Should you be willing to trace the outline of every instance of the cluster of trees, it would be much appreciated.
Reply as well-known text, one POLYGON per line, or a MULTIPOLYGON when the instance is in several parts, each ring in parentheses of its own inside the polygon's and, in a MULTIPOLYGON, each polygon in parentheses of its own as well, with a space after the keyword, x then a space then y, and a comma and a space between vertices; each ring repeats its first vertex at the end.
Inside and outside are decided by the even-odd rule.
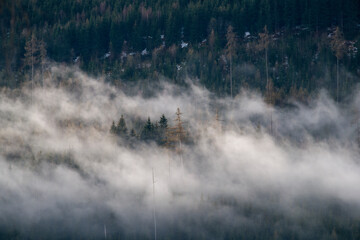
POLYGON ((183 125, 180 109, 178 108, 176 113, 175 126, 168 126, 168 121, 164 114, 160 117, 159 121, 154 122, 156 123, 151 122, 150 116, 144 124, 143 124, 138 134, 133 127, 128 133, 128 129, 123 114, 120 118, 116 125, 114 120, 110 128, 110 133, 120 138, 124 141, 129 141, 132 143, 137 140, 140 140, 146 142, 155 142, 161 146, 173 149, 177 151, 181 148, 181 144, 189 141, 189 136, 183 125))
POLYGON ((36 34, 32 34, 31 38, 30 38, 26 41, 24 49, 25 49, 24 57, 23 59, 24 67, 30 69, 31 71, 31 84, 33 88, 34 74, 34 69, 36 68, 40 68, 41 73, 42 77, 47 63, 47 54, 46 45, 44 41, 42 40, 38 40, 35 35, 36 34))
POLYGON ((117 0, 52 0, 44 1, 22 0, 6 0, 0 2, 0 52, 0 86, 15 87, 29 79, 33 79, 34 69, 40 70, 39 62, 23 60, 29 56, 28 43, 34 37, 41 40, 49 58, 53 61, 78 65, 84 70, 93 74, 105 74, 112 83, 125 85, 127 81, 136 80, 140 78, 157 79, 160 74, 179 84, 187 74, 196 77, 208 88, 220 94, 234 95, 240 88, 248 86, 259 89, 267 94, 271 84, 283 96, 291 93, 308 92, 324 87, 330 90, 338 100, 352 87, 359 77, 360 57, 356 49, 360 47, 359 36, 360 2, 356 0, 321 0, 315 1, 287 0, 281 1, 257 0, 225 1, 177 0, 168 1, 158 0, 139 1, 117 0), (345 43, 340 53, 338 47, 333 48, 332 35, 335 30, 334 26, 338 26, 345 43), (345 85, 338 80, 345 77, 345 85))

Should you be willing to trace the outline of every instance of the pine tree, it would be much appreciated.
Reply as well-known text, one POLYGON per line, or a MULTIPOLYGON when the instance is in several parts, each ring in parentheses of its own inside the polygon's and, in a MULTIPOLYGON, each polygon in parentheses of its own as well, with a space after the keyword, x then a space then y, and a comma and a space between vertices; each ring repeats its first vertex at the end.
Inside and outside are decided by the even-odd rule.
POLYGON ((162 114, 162 115, 159 122, 160 126, 160 128, 165 129, 168 127, 167 121, 168 122, 164 114, 162 114))
POLYGON ((148 119, 144 126, 140 136, 142 140, 148 141, 150 140, 154 140, 154 130, 155 128, 153 124, 150 119, 150 117, 148 117, 148 119))
POLYGON ((354 125, 355 129, 355 140, 358 147, 360 150, 360 111, 358 109, 354 109, 353 113, 354 117, 353 116, 352 124, 354 125))
POLYGON ((130 132, 129 139, 128 138, 128 143, 130 147, 135 147, 137 142, 137 136, 135 130, 132 128, 130 132))
POLYGON ((136 133, 134 129, 132 128, 130 132, 130 137, 136 138, 134 137, 136 137, 136 133))
POLYGON ((219 131, 223 130, 222 129, 222 126, 219 114, 218 109, 216 109, 215 117, 214 128, 219 131))
POLYGON ((115 125, 115 122, 113 121, 110 129, 110 133, 115 134, 117 134, 117 129, 115 125))
POLYGON ((215 46, 215 39, 216 41, 215 36, 215 34, 214 29, 211 29, 211 30, 210 34, 208 38, 209 44, 210 49, 213 50, 215 46))
POLYGON ((233 27, 230 25, 229 25, 226 36, 227 42, 225 52, 226 50, 226 54, 229 59, 230 63, 230 88, 231 98, 233 95, 233 83, 232 66, 233 56, 234 56, 236 49, 236 44, 237 46, 236 40, 236 36, 234 32, 233 31, 233 27))
POLYGON ((336 100, 339 101, 339 61, 343 58, 345 50, 345 41, 342 32, 339 27, 337 27, 334 33, 334 35, 331 41, 331 47, 335 55, 337 60, 336 67, 336 77, 337 81, 336 90, 336 100))
POLYGON ((166 134, 166 144, 165 142, 166 147, 172 149, 178 154, 180 158, 181 164, 183 167, 183 162, 182 153, 183 149, 182 146, 185 141, 186 141, 187 137, 187 132, 185 131, 181 117, 182 114, 179 108, 177 108, 175 123, 176 123, 174 127, 171 127, 167 129, 166 134))
POLYGON ((269 40, 269 36, 267 28, 267 26, 264 27, 264 31, 263 33, 259 33, 259 38, 260 36, 259 42, 257 48, 261 51, 265 50, 265 59, 266 77, 266 95, 269 96, 270 94, 269 92, 270 88, 269 81, 268 64, 268 52, 269 40))
POLYGON ((159 122, 159 128, 157 129, 158 137, 158 143, 161 144, 161 145, 166 143, 166 132, 168 128, 168 121, 163 113, 162 115, 159 122))
POLYGON ((186 140, 187 136, 187 132, 185 131, 181 117, 182 114, 179 108, 177 108, 175 123, 176 123, 174 127, 168 127, 167 131, 166 132, 166 145, 168 148, 172 148, 176 150, 177 152, 181 152, 181 147, 182 143, 186 140))
POLYGON ((125 121, 123 116, 122 114, 118 122, 116 130, 117 130, 117 134, 122 137, 125 137, 127 134, 127 129, 125 121))
POLYGON ((47 55, 46 44, 42 39, 39 43, 39 58, 41 66, 41 67, 42 83, 44 78, 44 76, 43 78, 44 72, 44 71, 47 59, 47 55))
POLYGON ((39 55, 39 50, 37 40, 35 34, 33 33, 30 39, 26 42, 25 47, 24 62, 24 66, 27 66, 31 68, 31 102, 32 100, 33 83, 34 79, 34 69, 35 65, 39 62, 39 58, 38 53, 39 55))

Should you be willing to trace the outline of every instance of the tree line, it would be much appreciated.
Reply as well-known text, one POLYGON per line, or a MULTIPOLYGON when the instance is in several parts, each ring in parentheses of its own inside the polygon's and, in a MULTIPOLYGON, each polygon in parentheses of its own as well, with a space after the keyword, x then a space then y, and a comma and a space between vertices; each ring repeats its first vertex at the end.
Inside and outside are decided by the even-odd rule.
MULTIPOLYGON (((127 142, 133 144, 137 141, 142 141, 147 143, 154 142, 161 146, 177 151, 181 151, 181 144, 185 144, 191 142, 190 136, 187 130, 185 129, 183 121, 181 117, 182 114, 179 107, 176 112, 176 118, 173 126, 170 126, 167 119, 163 113, 159 120, 159 121, 152 122, 149 116, 147 121, 143 124, 138 134, 133 127, 129 132, 124 116, 122 114, 116 124, 113 120, 110 129, 110 133, 114 136, 118 137, 122 142, 127 142)), ((134 122, 132 125, 135 126, 134 122)))

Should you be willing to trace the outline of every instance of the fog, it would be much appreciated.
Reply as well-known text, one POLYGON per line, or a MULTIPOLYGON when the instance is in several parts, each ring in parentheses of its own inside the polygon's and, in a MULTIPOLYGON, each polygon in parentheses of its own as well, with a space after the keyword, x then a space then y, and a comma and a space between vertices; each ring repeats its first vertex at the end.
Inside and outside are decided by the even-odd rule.
POLYGON ((329 238, 335 228, 359 228, 360 217, 360 164, 357 138, 360 98, 356 91, 342 104, 335 103, 324 91, 320 91, 312 97, 308 104, 303 104, 290 99, 286 107, 273 107, 266 104, 258 92, 243 89, 234 99, 217 97, 189 79, 183 88, 160 81, 140 93, 132 87, 118 89, 105 82, 103 78, 92 78, 75 69, 57 66, 51 69, 51 76, 41 83, 29 84, 18 90, 3 89, 0 98, 0 238, 41 239, 154 239, 154 209, 155 209, 157 239, 223 239, 230 236, 277 236, 284 239, 329 238), (123 114, 129 129, 134 127, 138 134, 141 129, 134 124, 135 119, 145 121, 148 117, 157 122, 163 113, 173 126, 177 108, 181 109, 184 125, 193 140, 192 144, 183 144, 181 154, 156 144, 137 141, 135 146, 130 146, 109 133, 112 121, 117 121, 123 114))

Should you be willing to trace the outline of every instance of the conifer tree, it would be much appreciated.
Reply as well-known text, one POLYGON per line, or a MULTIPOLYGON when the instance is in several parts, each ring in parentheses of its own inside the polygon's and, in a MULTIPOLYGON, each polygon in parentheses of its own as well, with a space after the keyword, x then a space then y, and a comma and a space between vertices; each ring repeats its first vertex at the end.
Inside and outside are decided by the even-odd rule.
MULTIPOLYGON (((35 65, 39 62, 39 50, 38 46, 37 39, 34 33, 32 33, 31 38, 26 42, 25 47, 24 62, 24 66, 27 66, 31 68, 31 89, 33 90, 34 73, 34 69, 35 65)), ((31 96, 31 101, 32 99, 32 95, 31 96)), ((31 93, 32 94, 32 90, 31 93)))
POLYGON ((210 33, 208 39, 209 37, 209 46, 211 50, 213 50, 215 46, 215 33, 213 28, 210 33))
POLYGON ((167 121, 168 122, 164 114, 162 114, 162 115, 159 122, 160 126, 160 128, 165 129, 168 127, 167 121))
POLYGON ((135 147, 136 145, 137 139, 137 135, 134 129, 132 128, 130 131, 128 142, 130 147, 135 147))
POLYGON ((132 128, 130 132, 130 137, 136 138, 134 137, 136 137, 136 133, 134 129, 132 128))
POLYGON ((127 134, 127 129, 125 121, 123 116, 122 114, 118 122, 117 127, 117 134, 122 137, 125 137, 127 134))
POLYGON ((335 55, 337 60, 336 67, 336 77, 337 81, 336 88, 336 100, 339 101, 339 62, 343 57, 345 50, 345 41, 342 32, 338 26, 335 31, 334 35, 331 41, 331 47, 335 55))
POLYGON ((167 123, 168 121, 164 114, 162 114, 162 115, 159 122, 159 128, 157 129, 158 135, 158 139, 159 137, 158 141, 161 145, 162 144, 166 143, 166 132, 168 128, 168 123, 167 123))
POLYGON ((155 128, 153 124, 150 119, 150 117, 148 117, 148 119, 145 124, 141 133, 141 139, 146 141, 151 140, 155 139, 154 138, 154 130, 155 128))
POLYGON ((179 108, 177 108, 175 123, 176 123, 175 126, 171 127, 168 127, 167 131, 166 132, 166 146, 170 148, 174 148, 177 152, 181 152, 181 147, 182 143, 186 140, 187 134, 183 126, 183 123, 181 117, 182 114, 179 108))
POLYGON ((267 26, 264 27, 264 32, 259 34, 260 39, 259 40, 258 46, 257 46, 260 51, 265 51, 265 61, 266 79, 266 95, 268 96, 271 94, 269 93, 270 89, 269 77, 268 68, 268 52, 269 40, 269 36, 267 28, 267 26))
POLYGON ((230 88, 231 98, 233 95, 233 79, 232 70, 233 57, 235 53, 236 49, 236 44, 237 46, 236 40, 236 36, 231 25, 228 26, 226 37, 227 41, 226 48, 226 54, 229 59, 230 63, 230 88))
POLYGON ((41 68, 42 82, 43 80, 44 71, 47 59, 47 55, 46 44, 42 39, 39 43, 39 59, 41 66, 41 68))
POLYGON ((222 129, 222 125, 219 114, 218 109, 216 109, 215 117, 214 128, 218 130, 219 131, 223 130, 222 129))
POLYGON ((110 129, 110 133, 115 134, 117 134, 117 129, 115 125, 115 122, 113 121, 110 129))

